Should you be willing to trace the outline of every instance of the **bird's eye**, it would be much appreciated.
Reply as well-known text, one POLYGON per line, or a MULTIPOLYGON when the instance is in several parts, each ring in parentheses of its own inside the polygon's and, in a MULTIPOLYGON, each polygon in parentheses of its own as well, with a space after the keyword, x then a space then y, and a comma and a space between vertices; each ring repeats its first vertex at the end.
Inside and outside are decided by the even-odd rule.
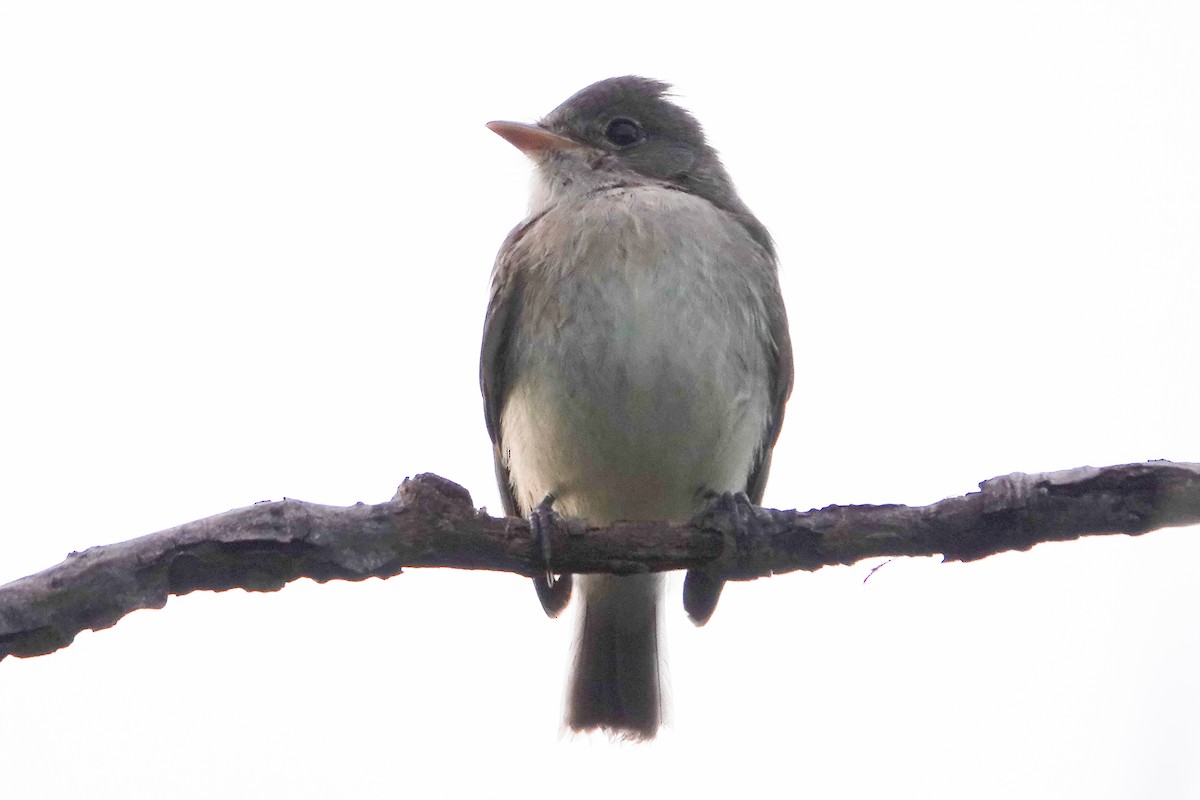
POLYGON ((644 132, 637 122, 627 118, 619 117, 610 121, 605 131, 606 138, 613 144, 619 147, 629 146, 645 138, 644 132))

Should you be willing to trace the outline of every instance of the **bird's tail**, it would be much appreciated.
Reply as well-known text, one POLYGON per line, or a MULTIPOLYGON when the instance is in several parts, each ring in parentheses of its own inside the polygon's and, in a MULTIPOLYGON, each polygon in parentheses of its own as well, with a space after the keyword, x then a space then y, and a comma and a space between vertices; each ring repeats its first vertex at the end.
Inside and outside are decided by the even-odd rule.
POLYGON ((575 652, 567 688, 566 725, 575 732, 601 729, 614 736, 644 741, 654 737, 663 720, 663 699, 658 631, 658 609, 662 580, 659 574, 629 576, 595 575, 576 576, 580 582, 580 615, 575 652))

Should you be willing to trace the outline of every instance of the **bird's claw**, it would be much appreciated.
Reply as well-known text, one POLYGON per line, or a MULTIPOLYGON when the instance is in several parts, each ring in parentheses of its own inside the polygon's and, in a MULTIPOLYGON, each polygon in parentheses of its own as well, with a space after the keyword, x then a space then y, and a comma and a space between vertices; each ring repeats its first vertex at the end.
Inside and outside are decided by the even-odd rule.
POLYGON ((693 623, 699 626, 704 625, 714 613, 727 576, 736 562, 739 553, 749 548, 751 542, 761 531, 753 504, 744 492, 718 492, 710 490, 704 494, 705 504, 695 518, 698 522, 715 513, 728 515, 733 521, 733 534, 727 534, 721 555, 702 568, 689 570, 685 578, 683 597, 684 607, 693 623))
POLYGON ((545 612, 551 617, 557 617, 569 602, 572 585, 570 574, 555 577, 550 563, 552 551, 550 534, 557 516, 553 509, 555 498, 553 494, 548 494, 530 513, 530 523, 531 535, 544 567, 544 573, 533 578, 535 589, 545 612))

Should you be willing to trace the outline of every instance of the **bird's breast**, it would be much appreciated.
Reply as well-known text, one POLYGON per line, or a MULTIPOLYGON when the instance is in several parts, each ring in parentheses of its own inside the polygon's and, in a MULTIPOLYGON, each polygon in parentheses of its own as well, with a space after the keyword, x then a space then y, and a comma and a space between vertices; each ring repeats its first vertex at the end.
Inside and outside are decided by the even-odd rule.
POLYGON ((520 502, 528 507, 553 491, 561 512, 603 522, 619 518, 676 518, 690 515, 704 490, 742 490, 766 428, 768 409, 766 325, 758 279, 766 258, 734 219, 700 198, 669 189, 616 189, 548 210, 522 241, 522 262, 528 265, 509 355, 510 383, 502 414, 502 439, 520 502))

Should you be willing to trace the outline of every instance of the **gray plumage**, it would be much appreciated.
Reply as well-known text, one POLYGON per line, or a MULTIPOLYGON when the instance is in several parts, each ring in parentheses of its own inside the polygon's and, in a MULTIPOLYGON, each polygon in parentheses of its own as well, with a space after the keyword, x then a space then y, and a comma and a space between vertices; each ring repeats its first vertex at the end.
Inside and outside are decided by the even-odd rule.
MULTIPOLYGON (((532 128, 497 122, 492 128, 528 153, 538 165, 530 216, 508 236, 496 260, 484 335, 480 377, 501 493, 507 513, 527 515, 549 493, 556 511, 601 525, 621 519, 685 520, 695 513, 711 492, 744 492, 759 503, 792 381, 791 349, 770 236, 743 204, 695 119, 664 98, 666 84, 628 76, 602 81, 576 94, 532 128)), ((659 576, 582 576, 579 633, 567 694, 566 724, 574 730, 600 729, 631 738, 652 738, 662 721, 661 656, 658 634, 659 576)), ((716 606, 721 581, 694 581, 692 616, 701 625, 716 606)), ((552 616, 566 602, 565 583, 552 591, 543 580, 539 593, 552 616)))

